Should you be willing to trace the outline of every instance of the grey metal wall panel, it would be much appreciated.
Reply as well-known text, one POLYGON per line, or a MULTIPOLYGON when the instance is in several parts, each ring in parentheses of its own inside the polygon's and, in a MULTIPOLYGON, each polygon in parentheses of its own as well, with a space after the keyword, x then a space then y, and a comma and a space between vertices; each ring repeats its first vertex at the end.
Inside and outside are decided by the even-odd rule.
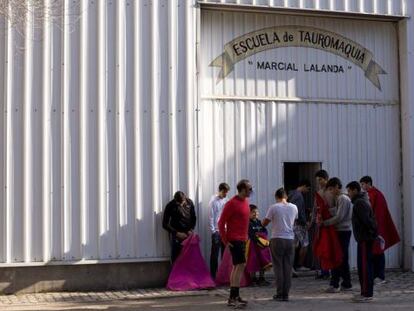
POLYGON ((23 35, 2 20, 0 43, 0 93, 2 97, 2 124, 0 128, 0 181, 2 188, 0 195, 0 265, 27 265, 54 262, 98 262, 104 260, 150 260, 170 257, 167 233, 161 227, 162 210, 176 190, 182 190, 195 197, 194 121, 195 49, 196 12, 193 1, 182 0, 136 1, 131 0, 109 1, 62 1, 62 11, 53 18, 36 25, 31 17, 23 35))
POLYGON ((230 5, 250 6, 257 8, 267 8, 311 10, 323 12, 326 11, 342 13, 365 14, 392 16, 403 16, 407 15, 407 0, 326 0, 197 0, 201 4, 230 5))

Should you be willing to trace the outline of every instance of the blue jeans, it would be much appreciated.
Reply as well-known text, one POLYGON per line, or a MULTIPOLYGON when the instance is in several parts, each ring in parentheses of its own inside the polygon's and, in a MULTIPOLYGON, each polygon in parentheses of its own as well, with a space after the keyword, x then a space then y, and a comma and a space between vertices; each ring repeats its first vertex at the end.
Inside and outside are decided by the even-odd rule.
POLYGON ((342 255, 343 253, 342 261, 341 265, 337 268, 331 270, 331 278, 330 285, 336 288, 339 288, 339 282, 342 277, 342 281, 341 286, 345 288, 352 288, 351 279, 350 269, 349 262, 349 247, 351 235, 352 231, 337 231, 337 235, 341 245, 342 255))

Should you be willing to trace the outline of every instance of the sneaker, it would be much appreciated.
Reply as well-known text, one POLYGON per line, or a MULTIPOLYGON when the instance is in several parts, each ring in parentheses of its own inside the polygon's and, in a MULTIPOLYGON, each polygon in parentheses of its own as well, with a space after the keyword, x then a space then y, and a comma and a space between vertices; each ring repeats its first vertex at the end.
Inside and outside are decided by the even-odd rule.
POLYGON ((269 286, 270 284, 271 283, 267 281, 263 278, 262 278, 258 280, 257 285, 260 286, 269 286))
POLYGON ((243 305, 247 305, 248 303, 248 301, 244 300, 243 300, 240 296, 236 298, 236 300, 239 304, 243 305))
POLYGON ((279 301, 283 301, 283 296, 279 295, 273 295, 273 300, 279 301))
POLYGON ((340 287, 336 288, 332 286, 329 286, 325 291, 325 293, 338 293, 340 292, 340 288, 338 288, 340 287))
POLYGON ((306 272, 310 271, 310 269, 306 267, 303 266, 298 268, 295 270, 298 272, 306 272))
POLYGON ((388 282, 384 279, 376 278, 375 281, 375 285, 378 285, 376 286, 385 284, 388 282))
POLYGON ((296 269, 292 269, 292 278, 298 278, 298 275, 296 271, 294 270, 296 269))
POLYGON ((369 302, 373 301, 373 297, 369 297, 358 295, 357 295, 352 298, 352 300, 353 302, 358 303, 362 303, 369 302))
POLYGON ((237 300, 234 298, 229 298, 227 302, 227 306, 231 307, 235 307, 237 304, 237 300))
POLYGON ((282 299, 282 301, 286 301, 285 302, 289 301, 289 297, 287 296, 283 296, 282 299))
POLYGON ((345 287, 341 286, 340 291, 343 292, 352 292, 353 290, 352 286, 350 287, 345 287))

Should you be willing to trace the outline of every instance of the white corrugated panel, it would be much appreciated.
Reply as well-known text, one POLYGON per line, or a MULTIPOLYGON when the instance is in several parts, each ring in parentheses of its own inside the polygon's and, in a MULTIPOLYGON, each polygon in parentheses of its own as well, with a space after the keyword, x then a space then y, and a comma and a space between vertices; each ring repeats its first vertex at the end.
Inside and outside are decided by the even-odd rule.
POLYGON ((195 57, 195 12, 192 1, 172 0, 62 1, 63 10, 54 21, 49 20, 37 25, 29 21, 24 38, 2 21, 0 43, 0 93, 3 99, 3 121, 0 127, 0 181, 3 190, 0 194, 0 262, 4 264, 28 264, 57 261, 132 260, 150 260, 169 257, 167 235, 161 227, 162 209, 176 190, 181 189, 193 197, 195 193, 194 121, 195 57))
POLYGON ((198 0, 198 3, 203 4, 213 4, 218 6, 220 5, 228 7, 241 7, 246 8, 250 7, 259 8, 274 8, 279 9, 306 10, 324 12, 332 12, 358 14, 364 14, 390 16, 403 16, 407 15, 407 1, 411 0, 198 0))
MULTIPOLYGON (((283 162, 320 162, 332 177, 337 176, 345 183, 368 174, 372 176, 376 185, 385 193, 394 220, 401 231, 401 205, 400 114, 398 100, 398 59, 396 29, 393 23, 367 22, 314 18, 299 19, 291 16, 207 11, 202 13, 201 38, 201 69, 200 140, 202 200, 201 217, 206 219, 208 211, 206 204, 220 182, 226 181, 231 185, 233 193, 238 179, 249 178, 255 187, 255 197, 251 200, 257 203, 263 215, 273 200, 274 190, 283 185, 283 162), (311 76, 301 71, 293 73, 268 71, 264 73, 249 67, 249 61, 255 62, 259 58, 298 63, 343 63, 343 59, 330 53, 308 48, 279 48, 258 53, 234 65, 233 72, 222 80, 217 79, 219 68, 209 66, 214 59, 223 52, 223 45, 242 34, 276 25, 287 25, 307 25, 333 31, 361 43, 375 54, 375 58, 388 73, 380 77, 382 91, 375 87, 358 67, 341 77, 331 73, 316 73, 311 76)), ((389 267, 400 267, 400 247, 393 247, 387 254, 389 267)), ((203 233, 206 239, 210 234, 206 228, 203 233)), ((350 258, 356 259, 354 246, 350 258)))

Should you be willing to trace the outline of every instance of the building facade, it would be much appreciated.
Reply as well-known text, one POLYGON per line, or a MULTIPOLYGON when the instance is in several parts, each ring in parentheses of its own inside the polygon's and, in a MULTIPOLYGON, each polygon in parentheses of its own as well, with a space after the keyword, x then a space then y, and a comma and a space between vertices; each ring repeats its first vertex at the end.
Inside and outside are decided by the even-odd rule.
POLYGON ((147 286, 162 284, 168 272, 169 249, 168 236, 161 226, 162 210, 177 190, 183 190, 195 201, 198 219, 197 231, 202 237, 204 255, 209 254, 208 203, 220 182, 227 181, 234 190, 238 179, 249 178, 255 186, 253 200, 263 213, 272 202, 275 188, 291 182, 291 177, 312 177, 316 169, 323 168, 347 182, 368 174, 385 194, 403 242, 387 252, 387 267, 413 269, 414 233, 411 229, 414 217, 414 126, 413 113, 414 25, 410 17, 414 12, 414 4, 407 0, 236 0, 218 1, 172 0, 62 1, 61 13, 36 25, 32 16, 22 33, 7 21, 2 21, 0 44, 0 93, 3 99, 3 121, 0 129, 0 229, 0 290, 6 292, 69 289, 97 287, 147 286), (28 273, 34 274, 30 281, 21 280, 28 273))

